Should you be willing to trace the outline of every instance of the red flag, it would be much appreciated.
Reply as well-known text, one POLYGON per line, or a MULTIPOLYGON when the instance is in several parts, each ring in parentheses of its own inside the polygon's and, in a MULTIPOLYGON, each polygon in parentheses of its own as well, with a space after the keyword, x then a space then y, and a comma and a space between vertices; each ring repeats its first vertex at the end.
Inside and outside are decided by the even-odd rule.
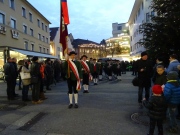
POLYGON ((62 6, 62 11, 64 19, 64 23, 67 25, 71 22, 69 20, 68 9, 67 0, 61 0, 62 6))
POLYGON ((66 56, 64 55, 68 53, 68 45, 67 41, 68 31, 67 26, 69 23, 69 18, 67 8, 67 4, 66 0, 61 0, 61 5, 60 3, 61 7, 61 13, 60 13, 61 15, 60 20, 61 18, 60 29, 60 44, 62 45, 63 51, 63 55, 66 56), (65 24, 65 18, 67 19, 66 21, 68 20, 67 24, 66 22, 65 24), (66 3, 66 7, 65 5, 64 7, 65 4, 62 3, 66 3))

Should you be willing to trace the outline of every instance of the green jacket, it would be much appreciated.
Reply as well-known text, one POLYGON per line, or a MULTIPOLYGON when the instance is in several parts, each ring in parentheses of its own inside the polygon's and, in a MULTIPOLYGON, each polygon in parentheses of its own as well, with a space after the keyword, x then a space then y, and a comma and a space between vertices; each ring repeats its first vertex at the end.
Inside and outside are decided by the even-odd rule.
MULTIPOLYGON (((91 64, 90 67, 91 74, 95 73, 94 72, 94 64, 91 64)), ((100 66, 97 62, 96 64, 96 71, 98 74, 100 70, 100 66)))
MULTIPOLYGON (((80 62, 79 61, 75 61, 75 64, 77 68, 79 75, 80 79, 82 79, 82 67, 80 62)), ((63 64, 63 68, 65 72, 65 77, 68 78, 68 63, 66 60, 63 64)), ((75 75, 69 66, 70 74, 70 79, 73 80, 77 80, 75 75)))

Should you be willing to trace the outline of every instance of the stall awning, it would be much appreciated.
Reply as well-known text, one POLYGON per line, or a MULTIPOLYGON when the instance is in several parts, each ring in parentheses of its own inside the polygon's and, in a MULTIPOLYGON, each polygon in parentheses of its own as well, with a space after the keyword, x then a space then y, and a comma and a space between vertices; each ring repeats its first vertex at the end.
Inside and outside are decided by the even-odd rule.
POLYGON ((30 51, 22 50, 11 48, 9 49, 23 54, 27 56, 36 56, 44 58, 48 58, 57 59, 58 57, 46 54, 34 52, 30 51))

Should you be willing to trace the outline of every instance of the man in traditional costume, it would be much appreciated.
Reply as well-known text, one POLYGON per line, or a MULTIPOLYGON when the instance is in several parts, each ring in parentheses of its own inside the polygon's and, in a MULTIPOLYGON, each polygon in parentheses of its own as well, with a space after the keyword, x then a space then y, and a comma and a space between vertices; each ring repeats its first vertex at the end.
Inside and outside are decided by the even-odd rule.
POLYGON ((82 70, 81 64, 80 62, 75 60, 76 52, 72 51, 69 54, 69 56, 68 60, 64 62, 64 70, 66 74, 67 82, 68 86, 69 102, 70 102, 68 107, 69 109, 73 107, 73 94, 74 92, 74 97, 75 103, 74 107, 77 108, 78 108, 78 91, 80 91, 81 87, 82 73, 81 68, 82 70))

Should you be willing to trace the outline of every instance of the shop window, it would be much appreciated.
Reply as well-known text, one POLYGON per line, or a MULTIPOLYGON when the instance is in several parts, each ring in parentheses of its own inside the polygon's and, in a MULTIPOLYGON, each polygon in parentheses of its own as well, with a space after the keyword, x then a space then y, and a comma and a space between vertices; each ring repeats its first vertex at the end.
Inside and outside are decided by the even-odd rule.
POLYGON ((26 10, 23 6, 22 9, 22 16, 26 18, 26 10))
POLYGON ((32 19, 32 13, 29 13, 29 21, 32 22, 33 22, 32 19))
POLYGON ((33 36, 34 36, 33 29, 30 28, 30 35, 33 36))
POLYGON ((15 9, 15 1, 13 0, 9 0, 9 4, 10 8, 15 9))
POLYGON ((15 29, 16 29, 16 20, 11 18, 11 27, 15 29))
POLYGON ((28 50, 28 42, 26 41, 24 42, 25 50, 28 50))
POLYGON ((1 24, 5 24, 5 15, 1 13, 0 14, 0 22, 1 24))
POLYGON ((25 25, 23 25, 23 31, 26 35, 27 33, 27 26, 25 25))

